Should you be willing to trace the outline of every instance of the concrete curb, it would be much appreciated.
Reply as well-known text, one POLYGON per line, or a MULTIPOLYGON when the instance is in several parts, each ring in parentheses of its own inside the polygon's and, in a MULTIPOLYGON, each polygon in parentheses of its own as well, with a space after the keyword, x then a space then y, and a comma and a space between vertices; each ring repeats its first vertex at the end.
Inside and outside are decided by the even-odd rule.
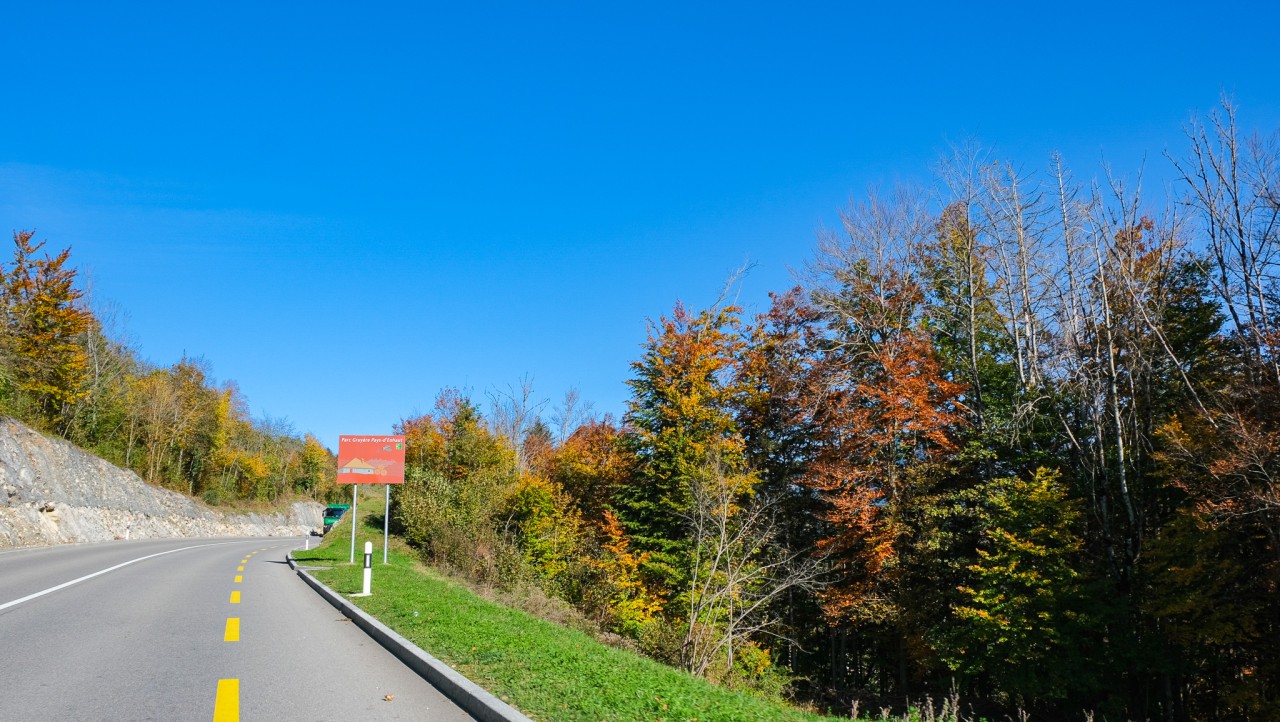
POLYGON ((480 722, 533 722, 532 720, 372 617, 368 615, 298 566, 290 553, 286 558, 289 564, 305 582, 376 641, 480 722))

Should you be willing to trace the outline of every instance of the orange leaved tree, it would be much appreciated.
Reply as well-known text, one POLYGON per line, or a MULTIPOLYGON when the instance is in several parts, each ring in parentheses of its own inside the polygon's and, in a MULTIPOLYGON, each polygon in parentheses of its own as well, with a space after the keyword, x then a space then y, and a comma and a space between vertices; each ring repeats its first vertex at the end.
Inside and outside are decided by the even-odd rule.
POLYGON ((0 278, 0 308, 3 312, 3 350, 8 384, 13 388, 18 413, 31 416, 45 428, 56 429, 68 414, 70 406, 85 396, 84 384, 88 365, 86 350, 79 344, 79 337, 93 326, 93 315, 79 303, 83 293, 74 286, 76 271, 66 266, 71 249, 65 249, 55 256, 37 256, 45 242, 32 243, 32 231, 14 232, 14 260, 0 278))
POLYGON ((833 561, 834 581, 821 595, 827 619, 842 632, 882 646, 880 655, 899 658, 899 692, 905 695, 913 639, 902 617, 906 605, 904 555, 912 541, 911 506, 928 491, 944 461, 956 451, 955 431, 963 423, 959 401, 963 386, 947 377, 924 322, 924 293, 912 251, 931 230, 929 215, 915 197, 905 194, 886 202, 876 197, 844 214, 846 237, 824 239, 813 267, 817 275, 813 299, 826 327, 826 337, 805 385, 817 447, 801 483, 816 492, 827 507, 822 515, 827 525, 818 546, 833 561))

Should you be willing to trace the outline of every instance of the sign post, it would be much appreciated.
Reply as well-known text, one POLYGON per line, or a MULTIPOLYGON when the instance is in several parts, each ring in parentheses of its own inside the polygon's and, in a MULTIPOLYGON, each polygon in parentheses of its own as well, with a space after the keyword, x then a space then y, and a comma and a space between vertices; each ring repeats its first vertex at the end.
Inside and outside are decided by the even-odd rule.
POLYGON ((386 484, 386 509, 384 513, 384 564, 386 563, 389 532, 389 514, 390 484, 403 484, 405 464, 404 436, 370 435, 341 435, 339 441, 337 483, 342 484, 352 484, 353 492, 352 517, 352 538, 350 563, 354 563, 356 540, 356 507, 358 484, 386 484))
POLYGON ((351 521, 351 552, 350 563, 354 563, 355 548, 356 542, 356 520, 358 517, 358 486, 352 485, 353 498, 352 498, 351 521))

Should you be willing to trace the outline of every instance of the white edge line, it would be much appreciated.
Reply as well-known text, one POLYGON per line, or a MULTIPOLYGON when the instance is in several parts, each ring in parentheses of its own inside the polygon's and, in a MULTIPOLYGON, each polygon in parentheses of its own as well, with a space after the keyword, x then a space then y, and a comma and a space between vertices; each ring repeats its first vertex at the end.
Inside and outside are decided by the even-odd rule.
POLYGON ((116 565, 63 583, 9 602, 0 605, 0 612, 4 610, 84 581, 138 562, 164 555, 187 550, 204 547, 240 543, 244 542, 231 541, 229 542, 220 542, 196 545, 174 549, 145 556, 130 560, 116 565))

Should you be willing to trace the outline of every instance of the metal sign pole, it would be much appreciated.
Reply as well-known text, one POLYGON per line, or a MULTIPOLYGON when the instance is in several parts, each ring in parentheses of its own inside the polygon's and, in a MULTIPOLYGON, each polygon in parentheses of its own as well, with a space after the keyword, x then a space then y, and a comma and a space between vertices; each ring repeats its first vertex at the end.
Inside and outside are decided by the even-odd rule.
POLYGON ((392 485, 385 485, 386 491, 386 499, 384 515, 384 545, 383 564, 387 564, 388 549, 389 527, 390 489, 392 485))
POLYGON ((358 498, 358 492, 359 484, 352 484, 353 494, 353 501, 351 511, 351 526, 352 530, 351 537, 351 546, 350 563, 354 564, 356 541, 356 525, 358 498))

